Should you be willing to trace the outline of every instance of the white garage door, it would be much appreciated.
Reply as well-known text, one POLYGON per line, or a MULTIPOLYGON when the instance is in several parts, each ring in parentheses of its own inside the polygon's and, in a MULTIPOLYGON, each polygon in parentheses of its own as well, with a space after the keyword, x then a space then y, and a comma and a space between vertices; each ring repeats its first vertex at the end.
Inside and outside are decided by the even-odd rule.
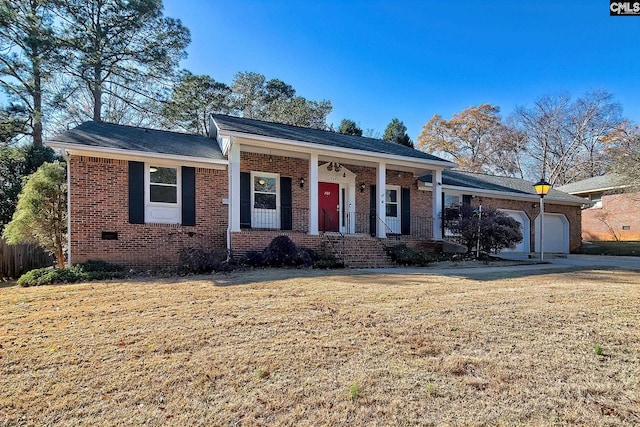
POLYGON ((511 210, 507 210, 499 209, 499 211, 518 221, 521 225, 521 230, 523 234, 523 240, 513 249, 505 249, 501 252, 507 252, 530 253, 530 222, 528 216, 523 211, 511 210))
MULTIPOLYGON (((545 213, 544 230, 544 253, 569 253, 569 223, 565 216, 561 214, 553 214, 545 213)), ((539 217, 538 215, 535 222, 535 244, 536 252, 540 252, 539 217)))

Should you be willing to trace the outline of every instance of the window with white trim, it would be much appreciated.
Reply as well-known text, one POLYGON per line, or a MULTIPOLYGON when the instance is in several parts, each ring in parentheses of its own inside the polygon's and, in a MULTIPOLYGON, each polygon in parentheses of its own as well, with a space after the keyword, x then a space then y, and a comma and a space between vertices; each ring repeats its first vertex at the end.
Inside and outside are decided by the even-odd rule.
POLYGON ((603 193, 601 192, 597 192, 599 193, 594 193, 590 194, 591 206, 589 207, 594 208, 602 208, 602 199, 603 193))
POLYGON ((146 163, 145 190, 145 223, 152 223, 180 224, 182 219, 181 186, 181 168, 176 166, 150 163, 146 163))
POLYGON ((400 202, 401 188, 398 186, 386 186, 385 193, 385 220, 387 227, 387 232, 394 234, 401 234, 400 202))
POLYGON ((176 168, 153 166, 149 166, 149 188, 150 202, 155 203, 168 203, 177 204, 178 188, 178 169, 176 168))
POLYGON ((445 194, 444 199, 444 218, 447 220, 454 220, 458 218, 460 214, 460 209, 462 197, 457 194, 445 194))
POLYGON ((398 204, 398 196, 399 190, 394 188, 392 189, 387 188, 385 196, 386 216, 389 217, 398 217, 398 211, 399 213, 398 204))
POLYGON ((279 229, 280 225, 279 202, 279 175, 277 174, 262 172, 252 172, 252 226, 255 228, 279 229))

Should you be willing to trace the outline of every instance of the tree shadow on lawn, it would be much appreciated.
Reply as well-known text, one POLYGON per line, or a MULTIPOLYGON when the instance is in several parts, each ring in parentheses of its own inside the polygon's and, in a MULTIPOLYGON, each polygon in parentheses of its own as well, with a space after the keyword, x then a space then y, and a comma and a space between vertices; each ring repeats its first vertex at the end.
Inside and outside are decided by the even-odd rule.
POLYGON ((0 289, 2 288, 15 286, 17 283, 17 281, 15 280, 7 280, 7 281, 0 279, 0 289))
MULTIPOLYGON (((133 282, 143 285, 163 285, 188 284, 188 282, 207 282, 216 287, 238 286, 301 279, 325 279, 332 282, 339 281, 356 284, 369 283, 373 282, 391 286, 410 286, 423 285, 436 281, 441 277, 471 280, 479 282, 486 282, 549 275, 571 274, 573 278, 583 278, 587 280, 599 280, 603 285, 612 284, 610 271, 627 271, 619 268, 549 266, 545 268, 534 268, 530 265, 522 265, 517 269, 512 266, 507 270, 486 272, 487 268, 460 268, 434 269, 430 267, 413 268, 365 269, 346 269, 270 268, 243 270, 220 273, 180 276, 150 276, 72 283, 62 283, 47 285, 57 287, 79 285, 94 285, 116 283, 120 281, 133 282)), ((626 281, 617 276, 615 284, 625 284, 640 285, 640 278, 631 275, 626 281)), ((17 286, 16 281, 0 282, 0 288, 17 286)))
MULTIPOLYGON (((511 269, 500 271, 484 271, 480 268, 476 269, 456 269, 433 271, 429 271, 427 267, 422 271, 418 271, 414 270, 410 272, 387 274, 385 281, 390 283, 406 281, 406 276, 429 276, 433 277, 444 276, 483 282, 533 277, 538 276, 567 274, 571 274, 573 279, 582 277, 586 280, 592 280, 596 279, 601 281, 603 285, 611 283, 610 271, 630 271, 626 269, 617 268, 585 267, 577 266, 569 267, 557 266, 546 268, 531 269, 524 266, 520 269, 511 269), (397 281, 393 279, 393 275, 401 275, 397 281)), ((622 283, 640 285, 640 277, 637 281, 631 277, 622 283)), ((616 277, 616 283, 621 283, 619 277, 616 277)), ((376 272, 370 274, 375 274, 379 275, 384 273, 376 272)))
POLYGON ((213 275, 196 276, 192 276, 194 280, 212 280, 212 284, 219 287, 251 284, 255 283, 281 281, 295 279, 320 278, 325 277, 329 280, 334 280, 341 277, 346 277, 367 274, 361 270, 341 269, 321 269, 299 268, 259 268, 248 270, 238 270, 227 273, 217 273, 213 275))
MULTIPOLYGON (((213 285, 221 287, 254 284, 295 279, 320 278, 324 277, 328 280, 334 281, 339 280, 356 283, 362 283, 366 281, 373 281, 395 286, 413 286, 417 283, 409 277, 421 278, 429 277, 433 280, 440 276, 484 282, 498 280, 513 279, 549 275, 554 275, 570 273, 574 279, 582 277, 586 280, 599 280, 604 285, 611 283, 610 269, 593 267, 569 267, 557 266, 534 269, 529 266, 520 266, 523 268, 486 272, 482 268, 450 269, 434 271, 428 268, 396 269, 392 268, 383 270, 349 269, 321 270, 307 269, 260 269, 211 275, 176 278, 170 281, 195 280, 211 280, 213 285)), ((640 284, 640 280, 635 282, 631 275, 628 280, 621 282, 618 276, 615 283, 640 284)))

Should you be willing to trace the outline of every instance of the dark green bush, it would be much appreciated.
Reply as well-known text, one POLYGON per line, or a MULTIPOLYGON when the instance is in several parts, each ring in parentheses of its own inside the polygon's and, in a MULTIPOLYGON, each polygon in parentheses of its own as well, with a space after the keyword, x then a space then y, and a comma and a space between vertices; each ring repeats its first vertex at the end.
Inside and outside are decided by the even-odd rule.
POLYGON ((425 266, 434 261, 433 260, 432 255, 423 248, 407 246, 406 244, 400 244, 389 248, 388 252, 392 259, 399 265, 414 266, 425 266))
POLYGON ((241 261, 242 264, 251 267, 259 267, 264 265, 264 258, 262 252, 254 251, 248 251, 241 261))
POLYGON ((319 258, 317 253, 311 249, 305 248, 299 248, 298 254, 297 256, 296 265, 307 267, 313 267, 315 263, 319 258))
POLYGON ((239 264, 251 267, 312 267, 322 257, 316 251, 307 248, 297 247, 293 241, 287 236, 278 236, 272 240, 268 247, 261 252, 255 251, 249 251, 240 259, 239 264))
POLYGON ((513 248, 523 240, 522 228, 519 222, 494 208, 489 206, 484 206, 481 213, 472 206, 465 204, 460 207, 458 216, 454 218, 444 218, 444 226, 454 235, 450 239, 460 244, 467 246, 468 252, 472 252, 478 243, 478 232, 480 232, 480 250, 486 253, 496 253, 505 248, 513 248))
POLYGON ((209 250, 198 248, 184 248, 179 251, 179 266, 181 271, 185 272, 198 274, 205 273, 209 273, 213 271, 228 271, 231 266, 227 263, 228 255, 226 250, 209 250))
POLYGON ((272 240, 268 247, 263 251, 264 264, 275 267, 290 266, 300 265, 299 254, 300 252, 294 242, 287 236, 278 236, 272 240))
POLYGON ((77 266, 86 272, 116 272, 125 271, 123 266, 111 263, 101 260, 90 260, 83 263, 78 264, 77 266))
POLYGON ((198 248, 182 248, 179 252, 179 267, 181 271, 192 273, 205 273, 213 271, 213 258, 211 252, 198 248))
POLYGON ((18 285, 25 287, 61 283, 72 283, 84 281, 112 279, 125 277, 124 267, 102 261, 89 261, 87 262, 70 267, 60 268, 44 268, 32 270, 21 276, 18 280, 18 285))
POLYGON ((77 268, 72 267, 70 268, 44 268, 32 270, 22 275, 18 280, 17 284, 24 287, 33 286, 37 286, 58 283, 74 283, 85 279, 86 273, 78 270, 77 268))
POLYGON ((318 257, 318 259, 314 262, 313 267, 317 269, 327 269, 344 268, 344 263, 336 259, 334 255, 328 252, 321 252, 318 257))

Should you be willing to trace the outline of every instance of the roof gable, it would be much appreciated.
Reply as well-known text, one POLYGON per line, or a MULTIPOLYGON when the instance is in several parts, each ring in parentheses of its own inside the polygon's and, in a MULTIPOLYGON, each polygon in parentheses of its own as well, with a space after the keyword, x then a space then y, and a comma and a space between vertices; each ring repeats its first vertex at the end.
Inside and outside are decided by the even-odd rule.
POLYGON ((450 163, 446 160, 418 150, 395 143, 378 139, 342 134, 335 132, 301 127, 218 114, 212 114, 211 116, 220 132, 233 132, 280 139, 316 144, 331 147, 368 151, 373 153, 393 155, 425 160, 450 163))

